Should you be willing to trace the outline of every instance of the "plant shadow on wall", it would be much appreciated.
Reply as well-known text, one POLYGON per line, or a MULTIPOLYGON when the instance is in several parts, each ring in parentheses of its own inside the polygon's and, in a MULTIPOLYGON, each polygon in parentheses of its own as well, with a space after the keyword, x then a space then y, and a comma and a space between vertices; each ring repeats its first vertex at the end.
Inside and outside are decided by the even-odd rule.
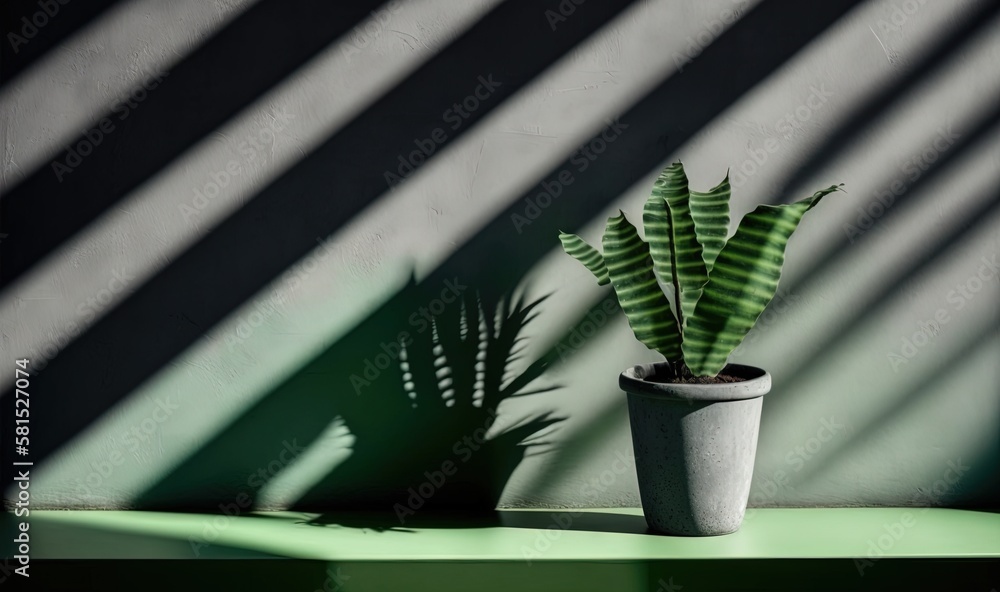
POLYGON ((486 515, 493 513, 505 484, 522 459, 527 445, 542 444, 547 428, 562 420, 545 412, 514 423, 499 407, 504 400, 555 390, 557 385, 528 390, 549 365, 544 357, 518 371, 527 340, 523 332, 546 297, 527 303, 523 294, 489 300, 481 293, 453 283, 448 289, 462 289, 451 304, 439 303, 437 315, 425 309, 409 317, 408 329, 391 337, 351 380, 356 396, 344 398, 340 416, 356 439, 351 456, 294 503, 295 510, 352 510, 350 517, 330 511, 309 522, 317 525, 334 523, 381 528, 414 524, 424 513, 457 512, 486 515))
POLYGON ((396 503, 414 513, 443 508, 479 514, 492 512, 510 475, 524 456, 526 443, 541 444, 542 432, 560 419, 544 413, 515 422, 503 401, 551 390, 559 387, 533 388, 554 360, 549 354, 530 361, 525 359, 526 329, 545 298, 528 302, 522 295, 500 294, 491 296, 455 276, 432 290, 410 281, 360 329, 335 343, 283 382, 137 498, 134 508, 237 514, 280 507, 313 511, 344 510, 378 512, 366 526, 399 525, 396 503), (281 500, 262 503, 260 493, 286 469, 298 462, 317 436, 334 425, 344 425, 354 437, 351 457, 308 482, 305 493, 280 496, 281 500), (411 486, 418 496, 409 500, 411 486))
MULTIPOLYGON (((511 80, 495 96, 499 101, 543 69, 572 42, 607 21, 608 13, 580 11, 569 24, 555 36, 542 20, 523 56, 495 55, 497 45, 483 42, 492 35, 509 35, 510 27, 528 22, 523 13, 539 14, 535 3, 506 3, 410 78, 339 133, 265 189, 203 239, 161 271, 69 345, 38 379, 48 393, 86 392, 87 397, 45 399, 49 420, 32 451, 41 461, 134 390, 217 323, 313 248, 315 237, 327 237, 384 191, 370 181, 386 171, 382 153, 395 163, 397 155, 382 138, 376 145, 370 143, 372 124, 391 129, 400 147, 439 125, 443 97, 449 106, 456 96, 431 83, 452 80, 459 65, 474 78, 490 63, 511 80), (116 363, 113 374, 93 360, 93 351, 116 363), (158 338, 135 348, 136 335, 155 334, 158 338), (288 198, 305 199, 290 209, 288 198), (252 267, 230 264, 252 260, 252 267), (425 97, 420 89, 437 89, 425 97)), ((477 278, 480 291, 508 291, 551 247, 557 220, 571 230, 583 225, 612 199, 663 161, 686 140, 860 1, 839 0, 806 9, 793 2, 762 3, 709 47, 678 76, 670 75, 620 117, 632 126, 603 153, 600 166, 588 166, 530 226, 512 228, 512 217, 525 213, 524 203, 546 188, 543 180, 561 178, 575 166, 571 158, 541 177, 533 188, 509 200, 509 205, 416 286, 397 293, 297 372, 260 397, 139 497, 135 504, 163 508, 216 508, 233 500, 234 487, 253 494, 259 482, 247 483, 249 476, 268 466, 287 443, 309 447, 339 413, 340 399, 315 397, 320 382, 357 372, 355 351, 378 353, 378 342, 368 335, 384 335, 391 324, 403 325, 420 293, 456 275, 477 278), (716 74, 750 46, 757 56, 720 82, 716 74), (506 253, 483 268, 483 255, 500 249, 506 253), (707 102, 701 89, 710 82, 717 91, 707 102), (776 37, 769 32, 787 22, 796 23, 776 37), (671 115, 679 109, 687 114, 683 119, 671 115), (775 41, 761 46, 762 37, 775 41)), ((142 113, 127 121, 160 121, 145 102, 142 113)), ((74 187, 90 187, 80 170, 73 173, 74 187)), ((483 108, 467 123, 466 130, 490 109, 483 108)), ((284 14, 286 4, 260 3, 284 14)), ((176 68, 164 84, 180 84, 176 68)), ((105 170, 93 158, 95 175, 105 170)))

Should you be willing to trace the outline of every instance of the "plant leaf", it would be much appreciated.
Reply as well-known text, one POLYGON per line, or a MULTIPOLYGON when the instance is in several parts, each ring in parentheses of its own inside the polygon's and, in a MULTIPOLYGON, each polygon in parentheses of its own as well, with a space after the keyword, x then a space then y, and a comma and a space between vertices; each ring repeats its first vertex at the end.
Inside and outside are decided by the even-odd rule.
POLYGON ((729 229, 731 187, 728 172, 725 179, 715 187, 707 192, 690 191, 690 203, 691 215, 694 222, 696 235, 703 248, 703 258, 707 272, 710 272, 719 253, 725 245, 729 229))
POLYGON ((560 232, 559 237, 565 252, 575 258, 586 266, 598 279, 598 285, 604 285, 608 284, 610 280, 604 258, 601 253, 587 243, 577 235, 568 233, 560 232))
POLYGON ((680 323, 682 327, 686 326, 685 318, 692 314, 701 293, 700 291, 708 280, 708 274, 702 253, 702 246, 697 237, 695 225, 689 203, 689 195, 688 182, 681 163, 677 162, 665 168, 654 184, 653 195, 666 201, 670 232, 669 245, 675 290, 676 295, 679 291, 680 323))
POLYGON ((645 237, 648 242, 653 263, 655 273, 662 283, 666 285, 673 285, 672 267, 671 240, 672 233, 671 226, 671 220, 664 197, 661 192, 654 188, 645 204, 643 214, 643 222, 645 237))
POLYGON ((609 218, 603 238, 604 256, 608 272, 621 306, 637 339, 646 346, 664 355, 667 360, 678 360, 681 354, 681 337, 678 323, 671 311, 669 302, 661 289, 653 272, 653 264, 648 245, 639 236, 634 226, 620 212, 619 216, 609 218))
POLYGON ((688 319, 683 346, 685 364, 696 376, 714 376, 724 367, 730 354, 741 342, 775 294, 784 260, 785 247, 803 215, 826 195, 838 190, 840 186, 831 186, 801 201, 784 205, 761 205, 743 218, 736 233, 720 252, 693 315, 688 319))

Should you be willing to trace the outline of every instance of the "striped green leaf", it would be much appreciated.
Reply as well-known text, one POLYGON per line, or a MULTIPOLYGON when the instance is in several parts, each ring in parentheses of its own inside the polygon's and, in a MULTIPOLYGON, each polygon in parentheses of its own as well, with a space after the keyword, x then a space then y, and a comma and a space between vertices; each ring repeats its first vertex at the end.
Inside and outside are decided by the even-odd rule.
POLYGON ((672 266, 672 255, 670 247, 672 233, 670 223, 671 221, 666 202, 662 195, 654 189, 644 206, 643 217, 643 222, 645 237, 649 245, 655 273, 662 283, 669 285, 673 285, 672 266))
POLYGON ((731 188, 728 172, 725 179, 715 187, 707 192, 690 191, 690 207, 697 237, 703 248, 703 258, 707 271, 710 272, 719 253, 725 245, 729 230, 730 216, 729 204, 731 195, 731 188))
POLYGON ((714 376, 724 367, 730 354, 741 342, 775 294, 780 276, 787 242, 804 214, 813 207, 826 195, 838 190, 840 186, 832 186, 798 202, 785 205, 761 205, 743 218, 736 233, 725 245, 719 254, 693 314, 687 321, 683 345, 684 360, 689 369, 697 376, 714 376))
MULTIPOLYGON (((702 246, 697 237, 695 225, 689 201, 688 181, 682 164, 677 162, 664 169, 654 184, 650 200, 660 199, 666 202, 666 213, 669 219, 666 229, 669 233, 666 238, 661 236, 656 239, 657 249, 653 254, 654 260, 661 260, 669 254, 669 263, 672 273, 669 277, 674 286, 675 297, 679 295, 680 319, 682 329, 685 325, 684 318, 692 314, 703 286, 708 280, 708 274, 702 254, 702 246), (663 246, 668 247, 665 252, 663 246)), ((659 230, 662 226, 654 226, 654 230, 659 230)), ((668 264, 660 261, 660 267, 668 264)), ((650 206, 651 210, 657 206, 650 206)))
POLYGON ((604 285, 608 284, 610 280, 604 258, 601 253, 587 243, 577 235, 568 233, 560 232, 559 238, 566 253, 572 256, 585 265, 598 279, 598 285, 604 285))
POLYGON ((653 263, 647 243, 640 238, 634 226, 620 212, 619 216, 609 218, 603 238, 604 256, 610 279, 622 308, 637 339, 649 348, 659 352, 669 361, 679 360, 681 354, 681 337, 678 323, 671 311, 670 304, 659 285, 653 270, 653 263))

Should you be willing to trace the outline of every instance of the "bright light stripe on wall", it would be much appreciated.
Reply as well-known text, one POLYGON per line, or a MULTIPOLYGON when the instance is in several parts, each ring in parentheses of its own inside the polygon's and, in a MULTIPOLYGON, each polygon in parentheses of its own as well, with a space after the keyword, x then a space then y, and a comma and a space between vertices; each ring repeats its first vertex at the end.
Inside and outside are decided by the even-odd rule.
POLYGON ((129 115, 131 94, 146 82, 153 84, 165 73, 167 78, 173 64, 258 1, 252 0, 210 4, 199 0, 136 0, 116 3, 92 22, 65 40, 21 73, 16 81, 0 90, 0 128, 3 132, 5 151, 0 178, 0 194, 5 192, 38 168, 50 166, 50 161, 63 153, 67 144, 76 138, 99 117, 117 108, 112 119, 129 115), (116 67, 123 59, 129 63, 126 69, 116 67))
MULTIPOLYGON (((364 47, 354 37, 340 40, 209 138, 193 148, 18 281, 0 306, 0 318, 17 320, 10 329, 25 350, 40 349, 81 318, 74 306, 67 307, 65 297, 50 301, 53 292, 65 292, 71 285, 77 292, 100 293, 112 272, 125 266, 134 273, 129 287, 135 288, 347 122, 496 4, 490 0, 457 8, 449 2, 434 5, 404 4, 364 47), (201 209, 197 209, 195 189, 203 189, 234 158, 250 172, 236 177, 201 209), (259 159, 241 155, 240 146, 268 129, 275 130, 273 143, 259 159), (195 207, 197 213, 186 218, 180 206, 195 207), (97 253, 80 266, 79 253, 97 253), (423 35, 419 44, 412 45, 411 32, 423 35), (357 80, 353 85, 342 85, 338 80, 357 80), (281 113, 294 115, 280 120, 281 113)), ((319 311, 293 316, 296 301, 327 307, 346 300, 373 306, 377 303, 363 262, 358 274, 336 274, 340 264, 356 265, 367 253, 358 246, 327 241, 231 315, 127 400, 93 424, 39 470, 40 491, 54 499, 67 495, 91 470, 76 461, 84 455, 105 456, 124 447, 113 435, 121 425, 141 425, 158 401, 173 396, 180 407, 170 421, 156 424, 156 436, 171 445, 148 444, 127 460, 131 469, 117 471, 104 486, 136 493, 182 458, 188 449, 202 444, 251 402, 247 397, 267 390, 283 378, 283 372, 310 356, 328 339, 314 317, 319 311), (276 348, 275 332, 291 336, 291 342, 276 348), (201 404, 207 391, 216 396, 210 412, 201 404), (267 319, 268 327, 256 324, 259 313, 267 319), (306 339, 293 336, 302 327, 306 328, 306 339)), ((85 499, 70 497, 83 505, 98 503, 100 495, 85 499)), ((124 291, 98 312, 107 312, 124 296, 124 291)))

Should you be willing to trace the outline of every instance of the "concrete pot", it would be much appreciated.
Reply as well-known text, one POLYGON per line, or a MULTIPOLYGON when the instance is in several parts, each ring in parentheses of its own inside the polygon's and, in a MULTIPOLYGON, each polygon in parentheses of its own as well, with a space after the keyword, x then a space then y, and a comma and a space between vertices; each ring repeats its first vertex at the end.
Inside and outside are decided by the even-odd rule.
POLYGON ((770 390, 771 376, 762 369, 734 364, 727 365, 722 373, 744 378, 743 382, 712 384, 672 384, 655 381, 656 377, 670 375, 666 363, 637 365, 620 374, 619 386, 627 393, 631 428, 641 500, 646 521, 652 530, 668 535, 703 536, 730 534, 740 528, 747 505, 758 437, 762 398, 770 390))

